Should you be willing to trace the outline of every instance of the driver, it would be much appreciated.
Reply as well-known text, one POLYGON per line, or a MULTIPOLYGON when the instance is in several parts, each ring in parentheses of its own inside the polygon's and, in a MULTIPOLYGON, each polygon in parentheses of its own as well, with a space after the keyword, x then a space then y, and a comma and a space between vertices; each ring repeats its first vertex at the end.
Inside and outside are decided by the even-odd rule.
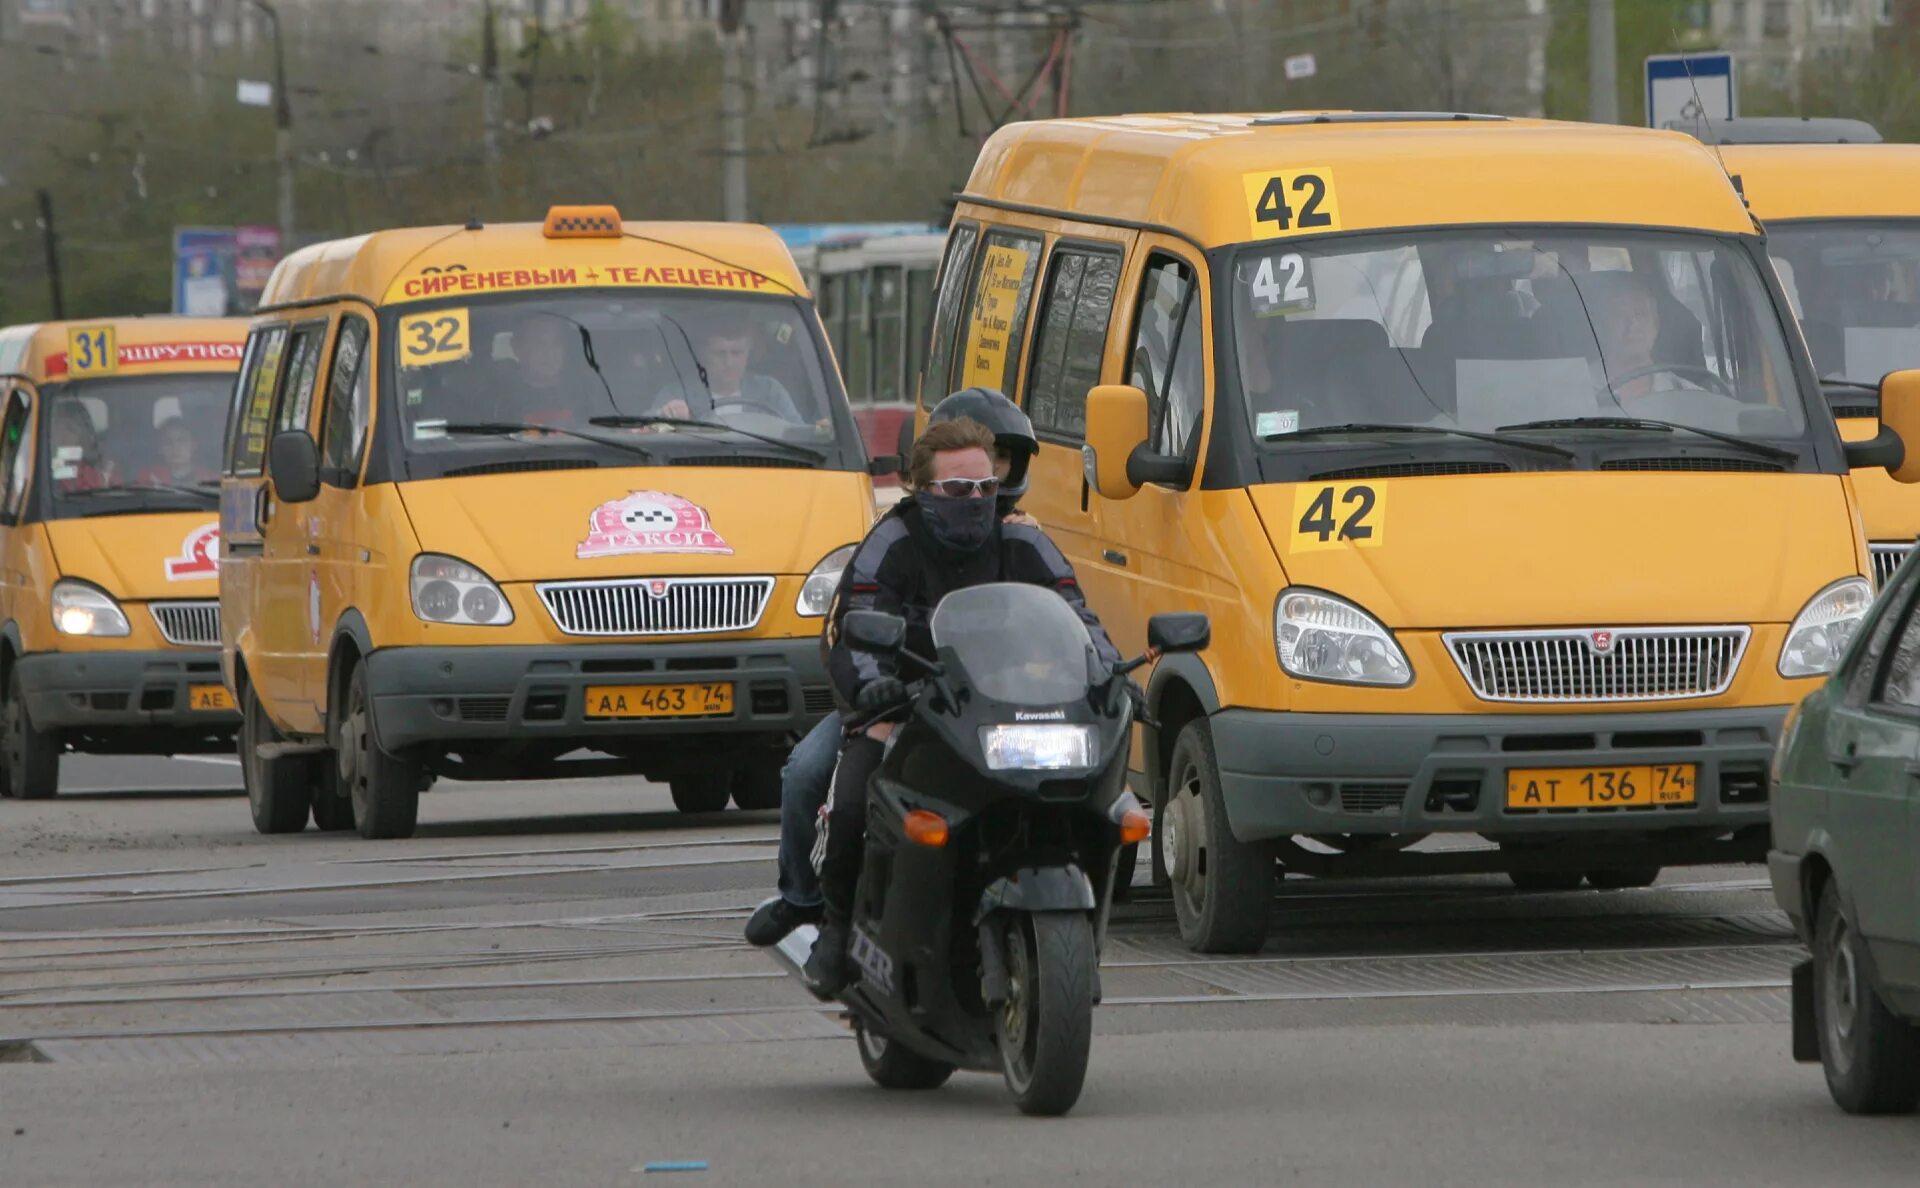
POLYGON ((1661 324, 1658 298, 1646 280, 1636 274, 1616 271, 1590 274, 1584 287, 1600 355, 1603 381, 1623 407, 1662 392, 1705 390, 1676 374, 1672 367, 1655 359, 1661 324))
POLYGON ((158 463, 140 472, 136 480, 139 485, 182 486, 202 485, 220 481, 220 473, 198 464, 196 457, 196 444, 192 430, 183 417, 175 416, 163 422, 157 431, 158 463))
MULTIPOLYGON (((750 370, 753 350, 753 331, 744 321, 721 321, 710 327, 701 339, 699 355, 714 415, 723 419, 756 413, 799 424, 804 421, 788 391, 776 378, 750 370)), ((655 410, 659 416, 686 417, 692 414, 687 401, 675 395, 661 402, 655 410)))
POLYGON ((116 469, 110 461, 103 460, 98 434, 90 412, 82 403, 70 402, 56 405, 51 430, 53 445, 52 474, 60 491, 100 489, 117 483, 116 469))
MULTIPOLYGON (((908 691, 900 677, 884 670, 876 657, 851 650, 839 642, 839 628, 848 610, 879 610, 903 616, 907 627, 905 648, 919 655, 932 656, 930 617, 941 597, 954 590, 994 582, 1026 582, 1057 591, 1086 624, 1102 663, 1111 668, 1120 657, 1094 614, 1087 607, 1073 571, 1056 546, 1039 529, 1001 522, 995 497, 999 487, 992 459, 996 441, 992 430, 968 417, 931 426, 914 444, 907 469, 914 496, 877 524, 857 549, 844 574, 822 642, 837 701, 848 718, 891 717, 908 702, 908 691)), ((845 737, 833 781, 820 875, 826 918, 808 962, 807 976, 823 994, 835 995, 848 984, 847 948, 853 899, 863 858, 867 784, 880 762, 895 722, 883 719, 845 737)))

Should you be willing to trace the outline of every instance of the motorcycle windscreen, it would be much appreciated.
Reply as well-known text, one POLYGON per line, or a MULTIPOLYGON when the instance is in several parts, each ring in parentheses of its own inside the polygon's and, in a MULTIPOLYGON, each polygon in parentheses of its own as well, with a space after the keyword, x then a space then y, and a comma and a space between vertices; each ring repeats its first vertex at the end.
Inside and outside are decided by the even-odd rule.
POLYGON ((1067 603, 1053 591, 1031 584, 997 583, 955 591, 939 601, 930 623, 936 648, 950 649, 969 682, 986 698, 1010 705, 1055 706, 1086 696, 1097 660, 1088 630, 1067 603))

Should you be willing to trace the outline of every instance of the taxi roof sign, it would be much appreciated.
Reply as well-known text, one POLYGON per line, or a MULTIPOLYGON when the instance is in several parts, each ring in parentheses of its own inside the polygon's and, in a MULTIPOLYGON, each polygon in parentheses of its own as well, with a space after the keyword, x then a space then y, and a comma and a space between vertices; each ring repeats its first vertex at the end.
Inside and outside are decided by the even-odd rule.
POLYGON ((609 204, 597 205, 551 206, 544 222, 543 233, 547 238, 620 238, 623 233, 622 219, 617 209, 609 204))

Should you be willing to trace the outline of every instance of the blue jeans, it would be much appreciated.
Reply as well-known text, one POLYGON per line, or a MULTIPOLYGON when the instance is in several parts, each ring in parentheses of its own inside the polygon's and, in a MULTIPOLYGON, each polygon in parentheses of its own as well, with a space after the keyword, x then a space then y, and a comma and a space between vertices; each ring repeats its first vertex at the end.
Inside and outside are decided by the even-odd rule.
POLYGON ((841 715, 831 712, 795 745, 781 773, 781 829, 778 856, 778 890, 782 897, 796 906, 813 907, 823 902, 818 880, 810 858, 816 837, 817 815, 828 796, 844 733, 841 715))

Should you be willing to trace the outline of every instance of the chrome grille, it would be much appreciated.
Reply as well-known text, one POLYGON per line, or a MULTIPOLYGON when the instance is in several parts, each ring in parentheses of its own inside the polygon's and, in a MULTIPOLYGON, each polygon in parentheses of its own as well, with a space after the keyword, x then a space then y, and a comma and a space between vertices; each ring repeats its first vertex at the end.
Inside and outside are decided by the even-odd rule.
POLYGON ((166 641, 177 646, 218 646, 221 641, 219 604, 217 600, 150 602, 149 608, 159 630, 166 641))
POLYGON ((1722 694, 1732 683, 1751 633, 1743 626, 1696 628, 1565 629, 1522 632, 1459 632, 1445 635, 1446 645, 1476 696, 1486 701, 1557 703, 1660 701, 1722 694))
POLYGON ((1876 589, 1884 589, 1893 577, 1897 569, 1914 547, 1911 543, 1872 542, 1869 546, 1876 589))
POLYGON ((565 634, 584 636, 648 635, 679 635, 748 630, 758 624, 775 582, 772 577, 625 579, 540 584, 537 591, 555 622, 565 634))

